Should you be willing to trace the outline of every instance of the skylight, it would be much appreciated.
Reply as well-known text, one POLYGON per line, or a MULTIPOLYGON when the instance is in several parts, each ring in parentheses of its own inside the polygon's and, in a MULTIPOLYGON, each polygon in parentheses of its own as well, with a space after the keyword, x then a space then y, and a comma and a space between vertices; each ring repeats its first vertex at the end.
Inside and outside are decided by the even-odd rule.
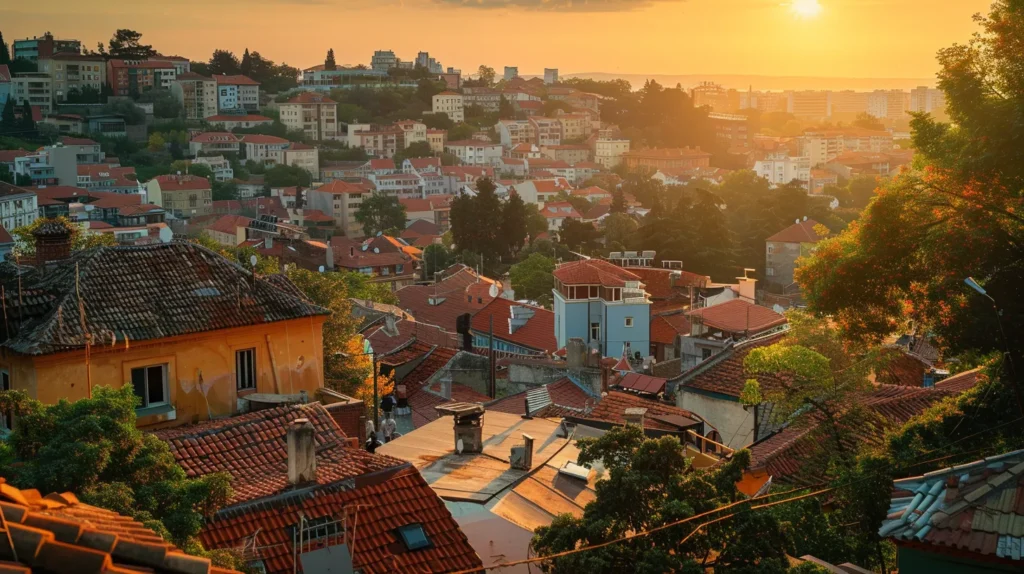
POLYGON ((425 531, 421 523, 412 523, 398 528, 397 531, 407 549, 411 551, 431 547, 432 544, 425 531))

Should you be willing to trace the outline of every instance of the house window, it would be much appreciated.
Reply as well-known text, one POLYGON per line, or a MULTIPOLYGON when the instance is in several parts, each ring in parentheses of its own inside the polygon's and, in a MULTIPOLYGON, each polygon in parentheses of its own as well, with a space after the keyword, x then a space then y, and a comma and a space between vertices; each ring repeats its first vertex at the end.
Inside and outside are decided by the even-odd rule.
POLYGON ((431 542, 421 523, 413 523, 402 526, 397 529, 397 533, 405 546, 410 551, 432 547, 431 542))
POLYGON ((706 360, 712 357, 712 351, 711 349, 703 348, 705 349, 701 349, 702 359, 702 360, 706 360))
POLYGON ((167 364, 135 368, 131 370, 131 377, 134 391, 141 401, 140 409, 169 404, 169 395, 167 383, 167 364))
POLYGON ((767 252, 768 254, 772 254, 774 251, 774 246, 769 244, 767 247, 767 252))
POLYGON ((769 276, 774 276, 774 268, 770 267, 766 269, 766 275, 769 276))
POLYGON ((590 336, 592 341, 600 340, 600 332, 601 328, 600 323, 592 322, 590 328, 590 336))
MULTIPOLYGON (((13 426, 12 411, 5 411, 0 413, 0 430, 13 430, 13 426)), ((9 370, 0 371, 0 391, 7 391, 11 390, 9 370)))
POLYGON ((598 298, 599 296, 598 292, 600 287, 596 286, 590 286, 589 289, 589 298, 594 299, 598 298))
POLYGON ((634 326, 634 322, 633 317, 625 317, 624 327, 628 328, 632 328, 634 326))
POLYGON ((240 391, 245 390, 254 390, 256 386, 255 376, 256 364, 255 348, 236 351, 236 389, 240 391))

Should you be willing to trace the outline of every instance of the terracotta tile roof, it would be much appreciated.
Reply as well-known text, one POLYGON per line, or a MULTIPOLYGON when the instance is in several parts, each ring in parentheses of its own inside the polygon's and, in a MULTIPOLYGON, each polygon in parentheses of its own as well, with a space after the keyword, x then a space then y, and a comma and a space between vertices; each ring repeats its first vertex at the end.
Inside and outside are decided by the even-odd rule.
POLYGON ((980 380, 987 380, 987 376, 981 368, 976 368, 949 377, 935 384, 935 387, 942 390, 959 393, 974 387, 980 380))
POLYGON ((308 520, 323 519, 340 520, 359 525, 352 530, 353 570, 367 574, 390 574, 396 572, 444 572, 464 569, 471 570, 483 567, 481 561, 443 502, 415 469, 407 465, 355 479, 353 488, 320 488, 303 495, 259 502, 244 508, 221 511, 205 525, 199 537, 207 548, 239 548, 256 541, 260 558, 270 574, 293 573, 293 527, 300 522, 300 513, 308 520), (397 527, 419 523, 432 545, 423 549, 407 550, 396 532, 397 527))
POLYGON ((372 185, 361 183, 351 183, 339 180, 336 180, 316 188, 307 191, 326 193, 334 195, 347 194, 357 194, 372 192, 372 185))
POLYGON ((95 146, 100 145, 96 141, 86 138, 80 138, 68 136, 62 136, 60 140, 61 143, 66 146, 76 145, 81 146, 81 145, 88 146, 95 146))
POLYGON ((246 134, 241 136, 241 140, 245 143, 260 144, 290 144, 289 140, 275 136, 260 134, 246 134))
POLYGON ((567 202, 551 202, 545 203, 540 214, 549 219, 559 218, 581 219, 582 215, 575 209, 571 203, 567 202))
POLYGON ((375 347, 373 347, 379 358, 379 362, 395 367, 417 360, 425 356, 432 351, 434 347, 428 344, 413 340, 413 343, 405 347, 384 353, 375 347))
MULTIPOLYGON (((532 413, 531 416, 546 418, 558 418, 566 416, 581 416, 587 407, 591 406, 597 399, 567 377, 545 385, 550 400, 550 405, 532 413)), ((527 392, 521 392, 486 404, 486 410, 519 415, 525 415, 527 392)))
POLYGON ((459 347, 459 337, 456 333, 446 331, 436 326, 412 320, 402 320, 397 322, 396 327, 397 332, 391 333, 382 326, 374 328, 367 337, 370 341, 375 351, 379 353, 386 353, 414 339, 429 345, 455 349, 459 347))
POLYGON ((489 299, 481 295, 481 303, 467 301, 466 290, 479 280, 477 274, 466 267, 434 285, 412 285, 404 287, 396 292, 400 302, 399 306, 414 316, 416 320, 438 326, 450 332, 456 332, 456 317, 465 313, 472 313, 489 303, 489 299))
POLYGON ((396 169, 393 159, 372 159, 368 161, 371 169, 375 170, 388 169, 392 170, 396 169))
POLYGON ((213 77, 219 85, 253 85, 257 86, 261 83, 243 75, 215 75, 213 77))
POLYGON ((1024 542, 1024 450, 1017 450, 970 463, 928 473, 924 475, 895 481, 888 514, 879 531, 879 536, 893 538, 900 545, 909 545, 933 552, 957 550, 989 560, 998 559, 1009 568, 1020 570, 1024 565, 1021 547, 1024 542))
POLYGON ((113 180, 113 185, 120 186, 136 186, 138 183, 136 172, 134 167, 114 167, 104 164, 81 164, 77 166, 77 172, 79 176, 87 176, 94 181, 102 181, 113 180))
POLYGON ((593 259, 570 262, 558 266, 552 274, 565 285, 601 285, 607 287, 624 287, 627 281, 641 281, 639 276, 629 271, 603 260, 593 259))
POLYGON ((600 218, 605 215, 610 214, 610 205, 595 205, 589 209, 583 218, 587 220, 595 220, 600 218))
POLYGON ((12 75, 9 69, 9 66, 5 64, 0 65, 0 82, 11 82, 12 75))
POLYGON ((691 310, 687 314, 692 322, 701 322, 711 330, 719 330, 730 333, 748 333, 752 335, 785 324, 787 321, 785 317, 771 309, 750 303, 740 299, 734 299, 714 306, 691 310))
MULTIPOLYGON (((786 333, 780 333, 756 340, 742 343, 726 349, 706 360, 674 380, 678 381, 682 387, 712 392, 733 397, 738 399, 748 378, 743 365, 744 360, 752 349, 768 346, 780 342, 786 333)), ((758 380, 762 386, 781 384, 783 375, 759 375, 758 380)))
POLYGON ((649 296, 653 299, 666 299, 680 295, 690 296, 688 286, 705 287, 711 282, 709 277, 686 271, 644 267, 626 267, 628 271, 638 276, 643 284, 649 296), (673 282, 673 274, 678 276, 673 282))
POLYGON ((812 219, 807 219, 794 224, 767 238, 766 241, 771 242, 798 243, 818 243, 821 239, 813 228, 820 224, 812 219))
POLYGON ((13 163, 16 158, 20 157, 24 157, 32 153, 24 150, 23 150, 0 150, 0 163, 13 163))
POLYGON ((217 217, 210 225, 206 226, 206 230, 223 233, 231 235, 236 235, 238 227, 246 228, 252 223, 253 219, 244 216, 236 215, 223 215, 217 217))
POLYGON ((594 409, 588 413, 578 418, 620 425, 626 424, 625 413, 626 408, 647 408, 644 418, 644 428, 668 431, 681 431, 681 424, 686 426, 699 424, 705 422, 701 417, 689 411, 654 400, 645 398, 632 394, 613 390, 603 397, 594 409))
POLYGON ((231 132, 204 132, 193 136, 190 140, 191 143, 217 143, 221 144, 228 143, 237 143, 243 140, 231 132))
POLYGON ((476 312, 473 316, 471 325, 473 330, 485 335, 489 332, 490 321, 493 316, 494 339, 507 341, 511 343, 539 351, 554 352, 559 348, 555 336, 555 314, 545 309, 517 303, 513 301, 499 297, 494 299, 482 309, 476 312), (516 329, 514 333, 510 333, 511 310, 515 306, 533 311, 533 316, 527 320, 526 324, 516 329))
POLYGON ((161 175, 154 178, 159 184, 162 191, 201 190, 213 189, 209 179, 193 175, 161 175))
POLYGON ((306 91, 308 92, 303 92, 293 97, 286 102, 288 104, 335 104, 337 103, 326 96, 318 93, 306 91))
POLYGON ((663 159, 698 158, 711 157, 711 154, 703 151, 698 148, 653 148, 655 149, 637 150, 632 150, 621 154, 625 158, 652 159, 654 160, 663 159))
POLYGON ((680 333, 662 316, 653 316, 650 321, 650 341, 653 343, 671 345, 675 343, 676 337, 680 333))
POLYGON ((176 461, 190 477, 199 477, 218 472, 228 472, 232 477, 233 495, 227 504, 232 505, 284 493, 293 488, 288 482, 288 459, 286 435, 288 427, 295 419, 307 418, 315 428, 317 468, 316 484, 327 485, 401 465, 402 461, 363 450, 345 448, 345 436, 327 410, 318 402, 263 410, 220 420, 157 431, 153 434, 167 443, 176 461))
POLYGON ((36 195, 40 205, 56 205, 62 203, 84 203, 102 209, 118 209, 126 206, 141 205, 141 195, 99 191, 95 191, 69 186, 48 186, 31 188, 36 195))
POLYGON ((263 280, 253 281, 250 271, 216 253, 193 243, 173 242, 159 245, 101 247, 77 252, 40 275, 36 273, 21 279, 25 290, 34 294, 19 307, 17 294, 12 298, 8 288, 7 307, 21 319, 17 331, 3 346, 19 353, 38 355, 85 347, 85 337, 79 322, 65 319, 78 316, 78 299, 74 296, 77 268, 79 291, 86 310, 88 331, 94 341, 125 343, 159 338, 329 314, 325 310, 280 289, 263 280))
POLYGON ((346 269, 357 269, 369 267, 379 267, 399 265, 405 265, 409 266, 402 274, 413 274, 413 258, 403 250, 398 249, 392 250, 384 250, 370 244, 373 240, 362 243, 357 243, 344 236, 334 236, 330 240, 334 255, 335 264, 346 269))
POLYGON ((402 237, 408 234, 414 234, 415 236, 424 235, 441 235, 441 227, 435 223, 421 219, 417 219, 409 224, 402 233, 402 237))
POLYGON ((209 559, 187 555, 149 528, 134 519, 106 509, 84 504, 72 492, 52 493, 43 497, 34 489, 19 490, 0 477, 0 504, 3 508, 2 532, 5 542, 0 552, 0 571, 13 573, 46 572, 58 573, 146 571, 191 574, 236 572, 212 567, 209 559), (14 542, 17 560, 7 544, 7 539, 14 542))
POLYGON ((572 191, 572 195, 577 196, 589 197, 594 196, 611 196, 611 193, 597 186, 591 186, 586 188, 572 191))
POLYGON ((407 401, 412 412, 411 417, 414 428, 418 428, 438 418, 437 412, 433 407, 447 401, 440 396, 424 390, 431 378, 451 361, 459 351, 452 349, 437 347, 414 369, 396 383, 405 385, 407 401))

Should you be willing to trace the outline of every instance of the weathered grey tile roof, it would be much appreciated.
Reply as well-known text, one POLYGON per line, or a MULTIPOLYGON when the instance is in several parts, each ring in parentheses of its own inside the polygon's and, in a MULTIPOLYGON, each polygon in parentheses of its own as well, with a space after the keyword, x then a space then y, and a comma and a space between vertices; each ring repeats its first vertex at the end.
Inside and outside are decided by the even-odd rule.
POLYGON ((17 353, 37 355, 82 348, 86 341, 79 314, 79 294, 85 313, 85 325, 94 345, 120 344, 129 341, 149 340, 229 328, 328 314, 327 310, 310 303, 294 288, 282 288, 285 278, 253 278, 252 272, 206 248, 192 243, 173 242, 158 245, 101 247, 74 253, 70 258, 22 276, 20 289, 11 277, 4 277, 9 337, 3 345, 17 353))

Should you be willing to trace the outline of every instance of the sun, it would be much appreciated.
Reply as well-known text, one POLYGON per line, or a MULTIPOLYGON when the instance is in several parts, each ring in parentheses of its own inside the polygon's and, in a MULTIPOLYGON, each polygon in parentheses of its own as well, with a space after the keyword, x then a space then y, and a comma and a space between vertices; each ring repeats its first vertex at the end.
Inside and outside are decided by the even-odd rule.
POLYGON ((801 18, 812 18, 816 17, 822 12, 823 8, 817 0, 792 0, 789 5, 792 12, 797 16, 801 18))

